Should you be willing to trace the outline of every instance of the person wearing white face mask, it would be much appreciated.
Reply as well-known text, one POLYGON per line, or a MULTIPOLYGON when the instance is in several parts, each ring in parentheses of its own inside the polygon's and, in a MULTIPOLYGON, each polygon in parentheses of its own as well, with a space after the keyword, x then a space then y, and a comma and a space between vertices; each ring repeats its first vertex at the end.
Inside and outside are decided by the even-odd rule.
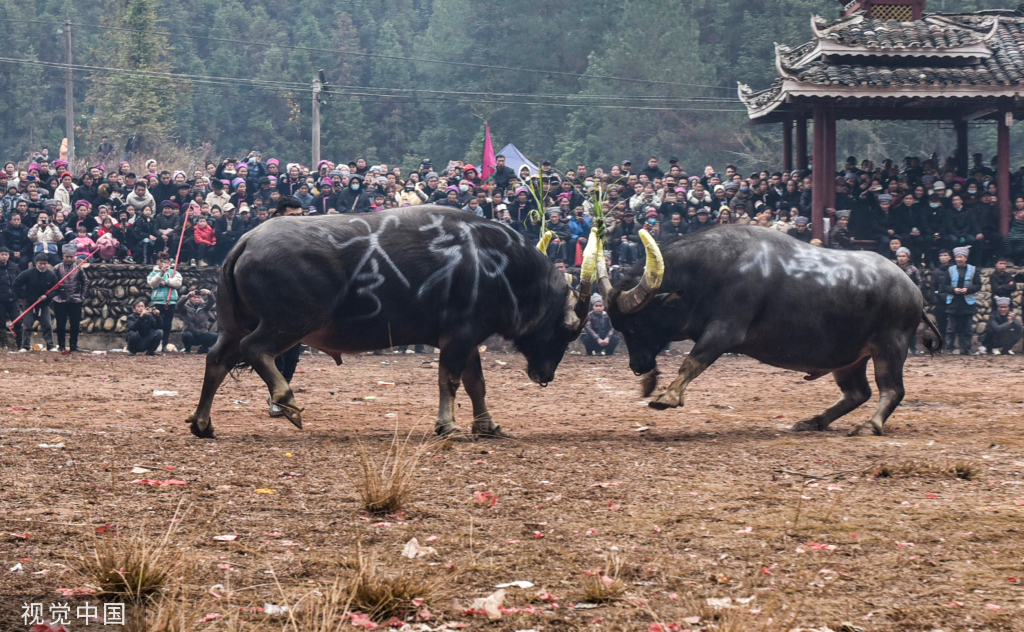
POLYGON ((927 236, 927 249, 929 264, 934 267, 938 262, 938 254, 941 249, 951 247, 951 228, 948 210, 942 202, 938 192, 932 191, 927 198, 922 210, 920 223, 923 227, 921 232, 927 236))
POLYGON ((339 213, 363 213, 370 212, 370 207, 372 202, 363 190, 363 176, 356 174, 352 174, 349 178, 348 184, 345 187, 337 196, 335 203, 335 207, 339 213))

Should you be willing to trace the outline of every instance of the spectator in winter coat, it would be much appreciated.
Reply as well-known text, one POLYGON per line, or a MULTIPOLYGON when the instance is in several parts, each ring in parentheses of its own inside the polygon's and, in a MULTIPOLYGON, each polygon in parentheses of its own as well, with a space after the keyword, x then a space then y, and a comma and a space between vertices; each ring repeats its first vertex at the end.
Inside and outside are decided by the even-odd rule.
POLYGON ((1011 309, 1010 299, 1006 297, 997 297, 996 302, 996 309, 991 316, 986 326, 985 332, 981 338, 981 345, 986 348, 989 354, 1006 354, 1013 355, 1012 348, 1022 339, 1022 326, 1015 313, 1011 309))
POLYGON ((349 179, 349 184, 344 190, 337 194, 335 201, 335 208, 340 213, 362 213, 369 212, 372 201, 363 190, 363 177, 357 174, 353 174, 349 179))
POLYGON ((214 224, 216 242, 213 253, 215 261, 209 263, 218 263, 223 260, 226 255, 245 232, 245 226, 243 220, 237 216, 233 205, 228 204, 223 214, 214 224))
POLYGON ((683 219, 683 215, 681 211, 674 211, 671 215, 669 220, 660 225, 658 240, 660 247, 664 248, 683 237, 688 231, 688 225, 683 219))
POLYGON ((548 215, 547 230, 551 231, 555 235, 549 244, 547 254, 553 261, 557 259, 567 260, 569 243, 572 241, 572 237, 569 225, 562 221, 561 211, 556 208, 550 210, 548 215))
POLYGON ((24 316, 22 343, 20 351, 27 352, 31 347, 32 330, 37 320, 41 323, 42 332, 47 350, 56 351, 53 339, 53 330, 50 312, 50 303, 53 298, 45 293, 59 281, 50 267, 46 255, 40 254, 34 258, 35 265, 29 269, 19 274, 15 281, 15 292, 24 302, 26 308, 32 307, 24 316))
POLYGON ((203 289, 198 292, 190 292, 177 301, 177 312, 183 321, 182 344, 184 353, 190 353, 192 346, 198 346, 198 353, 207 353, 210 347, 216 343, 218 335, 210 330, 215 320, 212 311, 215 305, 215 296, 207 289, 203 289))
POLYGON ((981 277, 975 266, 967 264, 971 247, 963 246, 953 249, 955 264, 950 266, 946 273, 942 290, 946 297, 946 312, 948 320, 946 335, 946 352, 952 354, 957 337, 960 342, 961 355, 971 355, 973 317, 976 312, 977 293, 981 288, 981 277))
MULTIPOLYGON (((15 288, 15 282, 20 272, 19 268, 10 258, 10 251, 6 248, 0 246, 0 330, 0 348, 6 350, 10 348, 7 334, 10 330, 7 325, 19 316, 21 312, 15 288)), ((20 320, 14 327, 14 338, 13 345, 18 346, 22 333, 22 328, 20 320)))
POLYGON ((70 352, 81 351, 78 344, 83 305, 88 293, 89 283, 85 268, 77 267, 79 263, 76 257, 76 244, 65 244, 62 249, 63 261, 56 267, 54 272, 56 277, 63 280, 54 295, 53 304, 56 321, 56 329, 58 348, 62 353, 65 349, 67 326, 70 320, 70 352))
POLYGON ((492 178, 497 185, 499 190, 504 190, 508 188, 509 180, 515 175, 513 170, 506 165, 506 159, 504 155, 498 155, 496 158, 496 163, 494 173, 492 174, 492 178))
POLYGON ((212 192, 207 195, 206 202, 212 206, 216 205, 223 210, 230 201, 230 194, 225 192, 223 181, 214 178, 211 182, 212 192))
POLYGON ((152 308, 147 308, 146 302, 140 299, 136 301, 133 307, 133 313, 127 317, 127 349, 133 355, 139 352, 144 352, 150 356, 156 355, 156 351, 162 340, 163 332, 159 327, 157 317, 159 310, 152 308))
POLYGON ((1024 280, 1024 274, 1019 273, 1015 275, 1007 271, 1007 266, 1008 262, 1006 257, 999 257, 995 264, 995 268, 991 274, 989 280, 992 296, 992 306, 995 307, 997 297, 1003 297, 1012 298, 1018 287, 1018 283, 1024 280))
POLYGON ((794 222, 795 226, 787 231, 788 235, 806 243, 809 243, 813 237, 812 231, 808 229, 809 220, 805 217, 800 216, 794 222))
POLYGON ((196 219, 196 225, 193 231, 193 237, 195 250, 190 259, 197 260, 200 267, 205 267, 210 259, 210 255, 217 242, 215 229, 209 225, 206 217, 201 216, 196 219))
POLYGON ((28 232, 29 240, 33 242, 33 255, 42 254, 46 255, 50 264, 55 265, 60 262, 59 245, 63 240, 63 236, 57 226, 53 225, 49 213, 43 211, 38 214, 36 223, 28 232))
POLYGON ((127 237, 133 258, 142 264, 149 264, 155 251, 157 243, 157 232, 153 220, 153 208, 147 205, 135 218, 134 222, 130 225, 127 237))
POLYGON ((60 183, 53 194, 53 198, 60 201, 64 208, 68 209, 72 208, 72 200, 74 193, 79 187, 73 183, 73 178, 71 172, 63 172, 60 176, 60 183))
POLYGON ((121 243, 117 236, 123 234, 120 228, 114 225, 112 217, 105 217, 99 232, 99 237, 96 242, 96 247, 99 249, 97 255, 103 263, 117 262, 121 248, 121 243))
MULTIPOLYGON (((303 204, 302 209, 310 209, 315 208, 314 203, 314 196, 310 193, 310 189, 308 183, 302 182, 294 194, 294 195, 303 204)), ((329 183, 320 185, 326 190, 329 190, 331 186, 329 183)))
POLYGON ((85 226, 79 226, 77 229, 77 236, 67 244, 76 246, 76 258, 81 259, 85 259, 96 250, 96 245, 94 240, 88 236, 85 226))
POLYGON ((591 300, 591 312, 584 330, 583 342, 588 356, 595 354, 601 355, 603 351, 605 356, 613 355, 619 342, 619 337, 610 320, 609 316, 605 313, 603 299, 598 295, 594 295, 591 300))
POLYGON ((582 206, 577 206, 572 213, 572 218, 568 221, 568 225, 570 234, 569 245, 569 251, 574 265, 579 265, 582 261, 582 253, 587 243, 591 230, 591 223, 586 217, 582 206))
POLYGON ((18 269, 26 270, 32 258, 31 252, 32 248, 28 235, 29 229, 22 225, 22 216, 15 213, 10 216, 7 228, 3 231, 0 245, 7 248, 10 253, 10 259, 18 269))
POLYGON ((179 214, 179 205, 171 200, 165 200, 161 205, 161 212, 154 220, 154 226, 158 240, 157 241, 157 246, 160 252, 170 252, 172 249, 176 251, 181 227, 181 218, 179 214))
POLYGON ((169 341, 174 313, 174 308, 169 306, 178 300, 178 290, 181 286, 183 280, 181 274, 171 268, 170 256, 166 253, 161 253, 158 257, 157 264, 147 277, 147 285, 152 288, 151 300, 157 314, 162 320, 162 345, 165 349, 169 341))
POLYGON ((857 250, 849 231, 849 224, 851 211, 847 210, 841 210, 836 212, 836 225, 831 229, 829 237, 829 243, 831 248, 845 250, 857 250))
POLYGON ((614 253, 614 265, 625 266, 638 262, 638 252, 641 241, 638 233, 638 229, 633 212, 627 211, 622 214, 622 220, 615 227, 611 234, 610 241, 610 250, 614 253))

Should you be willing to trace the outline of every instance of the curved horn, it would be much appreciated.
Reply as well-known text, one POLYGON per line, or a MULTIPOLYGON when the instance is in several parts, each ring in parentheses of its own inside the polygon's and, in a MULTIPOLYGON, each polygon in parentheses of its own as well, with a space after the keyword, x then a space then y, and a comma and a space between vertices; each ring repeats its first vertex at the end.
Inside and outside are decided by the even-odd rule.
POLYGON ((554 238, 555 234, 551 231, 546 231, 541 237, 537 244, 537 248, 542 254, 547 255, 547 249, 551 240, 554 238))
POLYGON ((635 313, 644 307, 655 295, 662 284, 664 273, 664 260, 654 238, 645 230, 639 230, 638 234, 643 242, 646 252, 646 262, 643 276, 637 286, 620 294, 618 298, 618 307, 625 314, 635 313))
POLYGON ((579 297, 575 306, 575 313, 582 323, 589 313, 590 301, 593 290, 593 282, 597 267, 597 261, 600 254, 600 246, 596 227, 592 228, 588 241, 583 253, 583 260, 581 266, 581 271, 579 291, 579 297))

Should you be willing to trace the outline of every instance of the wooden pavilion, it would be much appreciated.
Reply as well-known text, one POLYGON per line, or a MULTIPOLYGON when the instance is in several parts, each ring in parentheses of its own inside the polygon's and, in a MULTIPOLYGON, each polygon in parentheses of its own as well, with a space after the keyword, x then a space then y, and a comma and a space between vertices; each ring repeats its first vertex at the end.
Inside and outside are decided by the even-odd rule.
POLYGON ((813 121, 812 224, 815 238, 823 238, 824 209, 835 204, 836 121, 841 119, 894 120, 951 120, 956 132, 956 164, 960 176, 968 175, 968 122, 982 120, 994 121, 997 126, 997 187, 1001 230, 1005 235, 1010 223, 1009 129, 1015 117, 1024 114, 1024 4, 1015 9, 981 11, 970 13, 925 13, 925 0, 854 0, 845 4, 839 19, 810 18, 813 40, 793 49, 776 43, 776 68, 778 75, 770 88, 756 93, 741 83, 738 92, 753 124, 781 123, 783 128, 783 163, 786 170, 797 168, 808 168, 807 124, 813 121))

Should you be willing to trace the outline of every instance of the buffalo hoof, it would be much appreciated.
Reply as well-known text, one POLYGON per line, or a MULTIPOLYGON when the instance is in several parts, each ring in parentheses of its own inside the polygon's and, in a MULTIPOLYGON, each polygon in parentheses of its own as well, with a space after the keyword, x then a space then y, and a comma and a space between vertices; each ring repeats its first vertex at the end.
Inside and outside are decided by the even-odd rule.
POLYGON ((473 436, 480 438, 501 438, 499 439, 512 438, 499 425, 491 423, 488 427, 479 427, 474 424, 473 431, 473 436))
POLYGON ((667 392, 660 395, 656 398, 648 403, 649 407, 656 410, 665 410, 669 408, 676 408, 684 405, 680 398, 671 395, 667 392))
POLYGON ((806 419, 795 424, 790 429, 795 432, 822 431, 827 430, 827 427, 823 427, 819 420, 816 418, 806 419))
POLYGON ((205 428, 201 428, 197 420, 190 418, 190 431, 195 436, 202 439, 211 439, 215 438, 213 428, 211 423, 207 422, 205 428))
POLYGON ((870 422, 865 423, 853 428, 848 434, 849 437, 859 436, 862 431, 870 428, 875 436, 883 436, 884 432, 882 428, 870 422))
POLYGON ((299 429, 302 429, 301 411, 304 410, 295 406, 283 403, 276 403, 285 417, 294 425, 299 429))
POLYGON ((460 428, 453 423, 435 423, 435 433, 440 437, 457 441, 462 440, 471 440, 460 428))

